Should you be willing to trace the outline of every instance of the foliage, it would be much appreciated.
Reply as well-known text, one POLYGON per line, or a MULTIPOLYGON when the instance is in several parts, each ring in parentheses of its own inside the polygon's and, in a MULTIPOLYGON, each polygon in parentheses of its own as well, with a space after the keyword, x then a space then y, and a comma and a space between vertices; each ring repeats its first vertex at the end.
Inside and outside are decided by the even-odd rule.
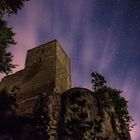
POLYGON ((93 73, 92 75, 93 81, 92 80, 95 95, 97 96, 100 102, 101 106, 105 107, 109 107, 107 106, 110 105, 114 106, 115 112, 118 118, 122 128, 126 128, 130 131, 133 126, 132 121, 133 123, 133 120, 131 116, 129 115, 128 108, 128 101, 123 97, 121 95, 122 92, 120 90, 114 89, 110 87, 104 86, 106 83, 106 82, 103 76, 97 73, 93 73))
POLYGON ((128 108, 128 101, 123 97, 121 95, 122 92, 116 89, 108 88, 107 88, 109 96, 109 98, 110 98, 112 99, 112 103, 115 109, 115 113, 116 113, 118 118, 119 118, 120 123, 121 121, 121 127, 124 128, 128 128, 128 130, 132 130, 131 129, 133 126, 132 121, 133 123, 133 120, 131 116, 129 115, 128 108))
POLYGON ((5 73, 7 75, 13 71, 11 70, 17 66, 18 65, 12 64, 12 59, 13 57, 11 53, 7 50, 11 45, 15 45, 16 44, 14 40, 14 37, 15 33, 13 33, 12 28, 11 28, 7 26, 7 22, 4 20, 3 19, 3 18, 5 14, 8 15, 17 14, 17 11, 23 7, 23 2, 28 0, 0 0, 0 73, 5 73))
POLYGON ((46 105, 45 106, 45 101, 46 93, 42 93, 39 97, 33 110, 33 115, 35 118, 35 128, 34 128, 36 131, 37 135, 41 138, 48 138, 48 124, 49 126, 48 122, 50 119, 48 115, 48 111, 46 105))
POLYGON ((4 116, 3 117, 6 115, 11 115, 15 114, 16 106, 17 108, 15 95, 10 94, 5 91, 0 91, 0 117, 4 116))
POLYGON ((6 14, 10 14, 8 15, 13 14, 17 14, 17 11, 23 7, 23 3, 26 1, 29 1, 27 0, 1 0, 0 3, 0 15, 6 14))
POLYGON ((7 22, 1 19, 0 20, 0 73, 6 73, 7 75, 12 72, 12 68, 14 68, 17 66, 13 64, 12 63, 12 57, 13 57, 11 53, 7 51, 7 47, 8 48, 11 46, 9 45, 14 45, 16 44, 13 38, 15 34, 12 32, 12 28, 7 27, 7 22))
POLYGON ((106 82, 103 76, 96 72, 92 72, 91 77, 92 75, 92 81, 91 81, 93 85, 92 89, 93 88, 95 90, 96 90, 106 85, 106 82))
POLYGON ((0 139, 3 140, 6 138, 8 140, 10 140, 12 137, 9 132, 13 132, 14 131, 13 127, 12 127, 14 123, 13 123, 15 119, 14 120, 15 113, 16 101, 14 96, 10 94, 5 91, 0 91, 0 139))
POLYGON ((71 96, 69 96, 69 100, 70 104, 67 109, 67 110, 69 113, 69 115, 68 116, 63 114, 65 116, 62 125, 62 137, 65 137, 66 135, 67 139, 96 139, 98 136, 95 134, 102 132, 102 126, 101 124, 103 120, 99 115, 98 117, 93 119, 91 115, 89 119, 89 112, 91 111, 89 107, 89 103, 91 106, 91 102, 87 102, 89 101, 83 98, 82 97, 82 93, 80 94, 81 93, 77 91, 76 94, 71 94, 71 96))

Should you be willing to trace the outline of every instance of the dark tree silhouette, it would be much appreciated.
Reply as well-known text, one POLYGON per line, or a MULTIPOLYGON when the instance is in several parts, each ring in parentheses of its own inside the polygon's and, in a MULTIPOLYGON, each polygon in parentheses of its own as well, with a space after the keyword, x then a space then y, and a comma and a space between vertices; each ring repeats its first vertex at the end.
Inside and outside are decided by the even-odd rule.
POLYGON ((9 45, 14 45, 16 44, 13 38, 15 34, 15 33, 12 32, 12 28, 7 27, 7 22, 1 19, 0 20, 0 73, 4 73, 8 75, 11 71, 12 73, 12 68, 15 68, 16 66, 17 65, 12 64, 12 57, 13 57, 11 53, 7 51, 7 47, 8 48, 11 46, 9 45))
POLYGON ((33 114, 35 121, 34 129, 36 133, 36 137, 38 137, 38 139, 45 140, 49 138, 48 133, 48 126, 49 126, 48 122, 50 119, 48 113, 47 106, 46 108, 45 100, 47 93, 43 92, 45 93, 39 94, 41 95, 37 98, 39 99, 37 100, 33 110, 33 114))
POLYGON ((23 6, 24 1, 28 1, 26 0, 0 0, 0 73, 5 73, 7 75, 13 71, 11 70, 17 66, 18 65, 12 64, 12 60, 13 56, 12 55, 7 49, 11 46, 16 44, 14 40, 14 37, 15 33, 13 33, 12 28, 7 26, 7 23, 4 19, 3 21, 3 16, 6 15, 8 15, 17 14, 18 10, 22 8, 23 6))
POLYGON ((120 90, 112 88, 107 86, 106 83, 107 83, 104 77, 98 73, 97 72, 93 72, 91 75, 92 77, 92 81, 94 92, 94 93, 97 97, 99 101, 103 107, 107 106, 107 108, 109 104, 113 105, 113 106, 115 110, 115 112, 120 122, 122 128, 127 128, 129 132, 132 129, 135 124, 131 123, 134 121, 130 115, 128 111, 128 101, 123 97, 121 95, 122 92, 120 90))
POLYGON ((17 106, 16 103, 16 99, 15 95, 10 94, 5 91, 0 91, 0 117, 5 117, 13 115, 15 115, 15 111, 17 106))
POLYGON ((96 72, 92 72, 91 75, 92 77, 92 81, 91 81, 93 85, 93 87, 92 87, 95 91, 100 88, 106 85, 106 81, 103 76, 96 72))
POLYGON ((0 14, 2 15, 6 13, 7 14, 17 14, 17 11, 22 8, 25 1, 29 1, 27 0, 1 0, 0 3, 0 14))

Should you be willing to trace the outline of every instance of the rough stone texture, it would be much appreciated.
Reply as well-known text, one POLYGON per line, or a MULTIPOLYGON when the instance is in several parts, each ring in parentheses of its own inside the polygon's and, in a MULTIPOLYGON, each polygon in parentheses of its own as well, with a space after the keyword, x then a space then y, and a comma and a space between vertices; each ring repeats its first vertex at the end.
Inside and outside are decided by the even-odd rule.
POLYGON ((124 137, 126 135, 125 139, 121 137, 122 132, 122 128, 120 126, 119 121, 116 115, 113 107, 112 107, 110 103, 107 108, 105 107, 100 106, 100 103, 98 102, 97 98, 93 92, 87 89, 79 88, 74 88, 67 91, 61 95, 61 112, 60 131, 61 129, 60 136, 60 140, 78 140, 76 139, 83 140, 129 140, 131 139, 129 134, 127 130, 123 132, 124 137))
POLYGON ((46 117, 47 126, 46 131, 48 136, 50 140, 57 140, 58 138, 58 128, 60 117, 61 100, 61 98, 60 94, 59 94, 55 92, 50 92, 52 93, 45 94, 45 97, 44 95, 43 100, 37 100, 36 105, 34 107, 34 111, 38 111, 41 109, 39 108, 43 108, 40 106, 44 106, 44 113, 46 113, 45 117, 46 117))
POLYGON ((61 115, 62 119, 61 124, 61 134, 60 139, 63 140, 83 139, 93 139, 94 137, 94 128, 93 124, 92 126, 89 124, 92 124, 96 118, 98 114, 98 106, 96 98, 93 96, 92 92, 86 89, 78 88, 74 88, 72 89, 71 89, 62 94, 61 98, 62 100, 61 108, 62 110, 61 115), (86 128, 87 126, 87 130, 86 128))
MULTIPOLYGON (((124 130, 120 127, 119 121, 111 104, 108 104, 108 107, 103 106, 100 101, 95 94, 91 91, 87 89, 81 88, 74 88, 70 89, 71 87, 70 62, 69 58, 61 47, 58 41, 55 40, 48 43, 32 49, 28 51, 25 65, 25 69, 22 70, 14 74, 8 76, 3 79, 0 84, 0 90, 4 89, 10 92, 16 93, 17 102, 19 106, 17 113, 21 116, 30 113, 31 117, 29 117, 29 120, 34 120, 36 112, 43 109, 45 116, 39 115, 40 119, 45 119, 43 124, 44 129, 46 135, 44 136, 37 134, 40 126, 37 119, 34 126, 32 123, 28 123, 24 124, 21 120, 21 126, 23 125, 21 133, 17 134, 15 139, 10 135, 5 135, 11 137, 9 140, 44 140, 48 139, 49 140, 131 140, 128 131, 124 130), (120 137, 120 132, 125 135, 128 137, 122 138, 120 137), (18 134, 19 139, 17 137, 18 134), (39 96, 42 95, 43 97, 39 96)), ((0 134, 0 139, 4 140, 1 136, 0 134)))
POLYGON ((45 92, 54 92, 54 91, 60 94, 65 91, 71 87, 70 63, 70 60, 62 48, 57 40, 53 40, 53 41, 35 48, 28 50, 26 60, 25 67, 26 68, 16 73, 3 78, 0 84, 0 89, 2 90, 3 89, 9 92, 17 93, 17 101, 19 106, 18 111, 21 114, 27 113, 31 113, 34 105, 37 98, 40 93, 45 92))

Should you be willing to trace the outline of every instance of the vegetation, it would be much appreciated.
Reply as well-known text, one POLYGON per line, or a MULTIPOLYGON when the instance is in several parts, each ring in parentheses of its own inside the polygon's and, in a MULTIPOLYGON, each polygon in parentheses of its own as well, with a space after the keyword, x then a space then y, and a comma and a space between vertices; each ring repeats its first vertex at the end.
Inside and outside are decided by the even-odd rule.
POLYGON ((91 74, 92 78, 92 82, 93 86, 92 87, 95 91, 101 88, 102 87, 106 86, 106 82, 103 76, 96 72, 92 72, 91 74))
POLYGON ((0 94, 0 117, 6 117, 4 116, 14 115, 15 114, 16 106, 17 108, 16 101, 15 95, 10 94, 4 91, 1 91, 0 94))
POLYGON ((7 22, 3 19, 4 17, 4 15, 9 15, 9 16, 13 14, 17 14, 18 10, 22 8, 23 6, 24 1, 28 1, 26 0, 0 0, 0 73, 5 73, 7 75, 13 71, 11 70, 17 66, 18 65, 13 64, 12 61, 13 56, 8 50, 9 47, 16 44, 14 40, 15 33, 13 33, 12 28, 7 26, 7 22))
POLYGON ((39 139, 44 139, 42 138, 47 139, 48 139, 48 131, 49 123, 48 123, 50 120, 48 113, 48 111, 46 107, 45 102, 46 93, 42 93, 39 97, 37 101, 35 107, 34 105, 33 114, 35 121, 34 129, 35 129, 37 136, 38 134, 39 139))
POLYGON ((11 63, 12 61, 12 57, 13 57, 11 53, 7 51, 7 47, 8 48, 11 46, 9 45, 14 45, 16 44, 13 38, 15 34, 15 33, 12 32, 12 28, 7 27, 7 22, 1 19, 0 20, 0 72, 3 73, 7 74, 8 75, 11 71, 12 73, 12 68, 14 68, 17 66, 11 63))
POLYGON ((0 15, 8 14, 9 15, 13 14, 17 14, 17 11, 22 8, 25 1, 29 1, 27 0, 1 0, 0 3, 0 15))
POLYGON ((114 89, 110 87, 107 87, 106 85, 106 81, 103 76, 98 73, 95 72, 91 74, 92 78, 92 82, 95 95, 97 96, 100 101, 100 104, 105 107, 106 105, 108 108, 108 105, 113 105, 115 110, 115 114, 117 115, 117 119, 118 118, 121 125, 121 128, 127 128, 130 132, 131 128, 135 125, 131 123, 134 121, 133 120, 131 116, 129 115, 128 108, 128 101, 123 97, 121 95, 122 92, 120 90, 114 89))
POLYGON ((0 91, 0 140, 39 140, 39 139, 43 140, 48 139, 48 132, 47 134, 48 126, 48 122, 49 118, 44 105, 44 97, 42 93, 38 99, 37 104, 39 106, 35 106, 35 109, 32 114, 17 115, 16 112, 17 107, 16 100, 16 95, 13 93, 15 92, 9 93, 5 91, 0 91))
MULTIPOLYGON (((0 139, 3 140, 7 137, 7 140, 36 140, 40 139, 42 140, 49 139, 50 136, 55 135, 55 128, 51 128, 52 123, 52 119, 48 111, 48 107, 46 101, 47 93, 42 93, 37 100, 36 105, 34 106, 32 114, 22 115, 16 115, 16 99, 14 94, 18 87, 14 87, 12 91, 12 95, 4 91, 0 91, 0 139), (49 129, 54 129, 54 133, 49 129)), ((70 103, 67 107, 70 114, 65 116, 60 116, 60 119, 63 119, 63 123, 60 122, 61 133, 65 136, 72 139, 103 139, 96 134, 103 133, 102 124, 104 121, 104 115, 97 112, 97 116, 93 120, 89 118, 89 113, 94 105, 92 105, 92 100, 87 100, 90 98, 81 98, 85 96, 81 91, 76 91, 76 94, 74 93, 69 96, 68 101, 70 103)), ((103 76, 97 73, 94 73, 92 79, 94 91, 95 96, 99 99, 99 104, 101 109, 111 110, 112 105, 115 110, 108 112, 112 126, 113 130, 117 134, 119 138, 123 139, 127 138, 124 135, 123 130, 126 130, 126 127, 129 131, 131 128, 133 120, 129 114, 128 109, 127 102, 124 97, 121 96, 121 91, 111 88, 106 85, 106 81, 103 76), (116 119, 118 119, 120 123, 120 132, 116 128, 116 119)), ((94 95, 90 93, 91 97, 94 95)))

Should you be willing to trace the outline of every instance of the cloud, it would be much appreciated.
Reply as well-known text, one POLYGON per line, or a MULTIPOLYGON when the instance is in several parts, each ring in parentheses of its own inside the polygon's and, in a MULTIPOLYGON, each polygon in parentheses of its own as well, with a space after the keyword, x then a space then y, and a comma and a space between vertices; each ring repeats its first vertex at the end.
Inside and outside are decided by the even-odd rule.
MULTIPOLYGON (((66 52, 67 52, 71 59, 72 69, 72 74, 73 86, 79 86, 86 87, 91 89, 90 78, 90 73, 93 71, 97 71, 104 74, 110 84, 124 91, 124 95, 130 102, 130 109, 136 119, 137 123, 139 121, 138 117, 140 112, 137 106, 139 106, 140 95, 136 94, 136 93, 140 92, 136 85, 131 77, 135 73, 133 69, 126 67, 126 69, 121 69, 120 65, 117 62, 118 58, 116 54, 119 48, 118 44, 120 43, 119 36, 116 31, 118 24, 117 20, 119 20, 118 13, 119 9, 116 7, 116 13, 114 12, 111 17, 106 17, 102 15, 103 18, 108 20, 107 22, 103 21, 102 23, 102 18, 97 16, 101 14, 97 10, 97 0, 87 0, 89 1, 81 0, 38 0, 33 0, 26 3, 24 7, 17 15, 7 18, 10 26, 13 26, 13 28, 16 33, 16 37, 17 45, 9 49, 14 54, 14 63, 20 65, 14 71, 14 72, 24 68, 25 59, 27 50, 49 41, 53 39, 58 39, 66 52)), ((138 124, 132 132, 133 139, 138 139, 138 134, 139 126, 138 124)), ((0 78, 4 77, 0 73, 0 78)))

